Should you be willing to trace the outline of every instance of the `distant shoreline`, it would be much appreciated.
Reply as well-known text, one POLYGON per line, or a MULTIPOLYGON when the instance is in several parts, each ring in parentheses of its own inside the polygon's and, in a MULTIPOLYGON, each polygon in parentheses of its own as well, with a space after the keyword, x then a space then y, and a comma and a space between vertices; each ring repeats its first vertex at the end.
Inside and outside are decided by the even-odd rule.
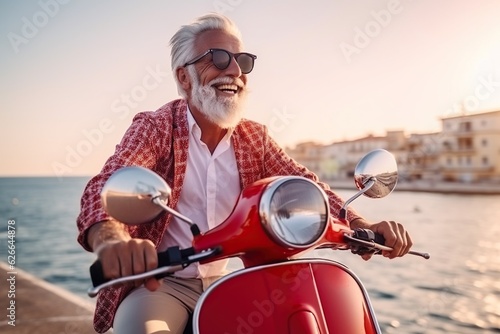
MULTIPOLYGON (((394 190, 394 191, 417 192, 437 193, 448 194, 479 195, 500 195, 500 183, 470 183, 448 182, 415 181, 417 182, 399 182, 394 190)), ((352 190, 356 189, 353 180, 329 180, 327 183, 334 189, 352 190)))
MULTIPOLYGON (((394 191, 419 192, 451 194, 478 195, 500 195, 500 182, 482 183, 471 183, 449 182, 438 181, 434 182, 428 181, 422 181, 406 182, 398 181, 397 185, 394 191)), ((61 182, 65 180, 80 180, 85 179, 90 180, 91 176, 68 176, 60 178, 52 176, 0 176, 0 180, 25 179, 31 178, 38 179, 53 179, 61 182)), ((353 179, 321 179, 320 181, 329 184, 333 189, 352 190, 356 190, 353 179)))

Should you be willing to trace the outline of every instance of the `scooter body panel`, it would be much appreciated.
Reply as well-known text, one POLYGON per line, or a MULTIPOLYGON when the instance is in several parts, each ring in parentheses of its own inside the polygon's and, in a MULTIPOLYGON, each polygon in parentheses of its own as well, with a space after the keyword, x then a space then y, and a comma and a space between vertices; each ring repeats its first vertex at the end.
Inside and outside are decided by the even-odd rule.
POLYGON ((317 259, 302 259, 244 269, 232 273, 216 282, 201 295, 193 316, 193 333, 210 334, 231 334, 284 333, 290 334, 325 333, 375 334, 380 332, 377 322, 366 291, 357 277, 343 265, 333 261, 317 259))

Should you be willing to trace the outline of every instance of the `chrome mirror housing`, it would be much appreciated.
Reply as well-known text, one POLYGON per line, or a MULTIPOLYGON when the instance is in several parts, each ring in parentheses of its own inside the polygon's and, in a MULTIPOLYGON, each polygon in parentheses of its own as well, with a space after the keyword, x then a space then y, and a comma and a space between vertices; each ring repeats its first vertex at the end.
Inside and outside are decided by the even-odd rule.
POLYGON ((383 149, 377 149, 366 154, 358 163, 354 172, 354 178, 355 184, 359 191, 345 202, 340 212, 340 218, 345 219, 347 214, 347 208, 349 204, 357 198, 362 195, 372 198, 381 198, 390 194, 396 186, 398 178, 397 162, 394 156, 389 152, 383 149))
POLYGON ((378 150, 371 151, 360 160, 355 169, 354 176, 356 187, 360 190, 364 190, 363 194, 368 197, 373 198, 381 198, 390 194, 396 186, 398 178, 397 162, 394 156, 388 151, 381 149, 376 149, 378 150))
POLYGON ((160 176, 146 168, 137 166, 129 166, 122 168, 111 175, 105 184, 101 192, 101 198, 103 206, 107 213, 115 219, 123 223, 133 225, 146 223, 151 221, 165 210, 157 202, 167 205, 171 194, 171 189, 165 181, 160 176))

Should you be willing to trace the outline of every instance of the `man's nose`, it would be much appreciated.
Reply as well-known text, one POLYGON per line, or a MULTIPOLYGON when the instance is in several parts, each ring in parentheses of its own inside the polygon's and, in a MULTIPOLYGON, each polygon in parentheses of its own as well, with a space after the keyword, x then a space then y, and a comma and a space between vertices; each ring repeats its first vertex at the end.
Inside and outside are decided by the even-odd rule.
POLYGON ((234 57, 231 57, 231 60, 229 65, 228 68, 225 69, 225 74, 229 76, 236 77, 240 77, 242 74, 241 68, 234 57))

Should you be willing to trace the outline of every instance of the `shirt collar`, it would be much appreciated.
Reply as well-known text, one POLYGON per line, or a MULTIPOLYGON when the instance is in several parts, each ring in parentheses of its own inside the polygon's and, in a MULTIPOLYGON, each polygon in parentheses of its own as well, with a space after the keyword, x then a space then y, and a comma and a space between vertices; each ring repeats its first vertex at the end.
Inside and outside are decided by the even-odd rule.
POLYGON ((187 106, 187 115, 188 127, 189 133, 197 134, 196 135, 196 136, 199 140, 201 137, 201 130, 195 120, 190 110, 189 106, 187 106))

